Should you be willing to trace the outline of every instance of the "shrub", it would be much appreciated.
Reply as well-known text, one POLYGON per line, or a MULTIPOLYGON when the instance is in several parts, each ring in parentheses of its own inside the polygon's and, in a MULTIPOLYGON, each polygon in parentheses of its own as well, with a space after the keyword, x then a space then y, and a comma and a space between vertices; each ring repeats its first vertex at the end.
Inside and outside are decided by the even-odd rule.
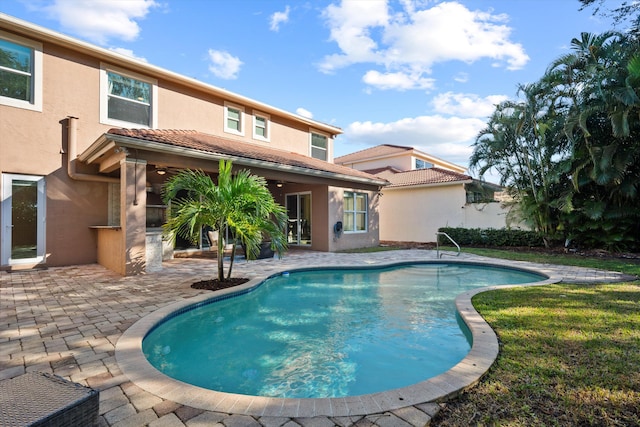
MULTIPOLYGON (((470 229, 464 228, 442 227, 437 231, 446 233, 457 243, 462 246, 527 246, 531 247, 536 246, 544 246, 544 243, 539 233, 533 231, 510 229, 482 229, 478 228, 470 229)), ((450 242, 445 236, 439 235, 437 240, 441 244, 449 244, 450 242)))

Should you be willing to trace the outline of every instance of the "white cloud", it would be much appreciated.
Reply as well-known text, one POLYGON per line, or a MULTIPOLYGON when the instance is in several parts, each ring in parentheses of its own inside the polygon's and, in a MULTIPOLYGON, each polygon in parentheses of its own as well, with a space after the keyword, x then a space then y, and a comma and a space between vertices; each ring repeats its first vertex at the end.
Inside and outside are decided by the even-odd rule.
POLYGON ((306 118, 311 119, 313 118, 313 114, 309 111, 301 107, 296 109, 296 113, 301 116, 306 118))
POLYGON ((366 84, 382 90, 394 89, 398 90, 419 89, 433 89, 435 80, 430 78, 425 78, 418 74, 408 74, 403 72, 387 73, 381 73, 375 70, 370 70, 364 75, 362 79, 366 84))
POLYGON ((432 102, 434 108, 437 112, 442 114, 462 116, 467 117, 488 118, 495 110, 496 105, 508 99, 508 96, 498 95, 492 95, 482 98, 474 94, 468 94, 447 92, 436 95, 432 102))
POLYGON ((472 152, 472 145, 479 131, 486 126, 485 121, 475 118, 444 117, 439 115, 432 116, 421 116, 413 118, 406 118, 393 122, 384 123, 367 121, 351 123, 345 130, 344 135, 349 144, 372 146, 383 144, 391 144, 415 147, 427 153, 458 164, 466 165, 472 152))
POLYGON ((465 83, 469 81, 469 77, 468 73, 460 72, 453 77, 454 81, 458 82, 459 83, 465 83))
POLYGON ((280 24, 288 22, 289 18, 290 7, 287 5, 284 12, 276 12, 271 15, 270 20, 270 31, 279 31, 280 24))
POLYGON ((385 26, 389 18, 387 12, 387 4, 383 1, 345 1, 340 6, 330 5, 325 9, 323 15, 330 28, 330 40, 336 42, 343 53, 327 56, 319 68, 324 72, 330 73, 336 69, 358 62, 378 62, 383 58, 377 53, 378 45, 371 35, 371 30, 381 26, 385 26))
POLYGON ((138 37, 140 30, 137 20, 144 19, 152 8, 159 5, 153 0, 131 0, 123 1, 101 0, 55 0, 46 2, 43 6, 39 4, 31 5, 35 10, 45 11, 52 18, 59 21, 61 25, 65 30, 88 39, 96 43, 103 45, 107 44, 108 40, 113 38, 128 41, 134 40, 138 37))
POLYGON ((207 52, 210 60, 209 70, 216 76, 223 79, 237 79, 240 68, 243 63, 239 58, 233 56, 228 52, 211 49, 207 52))
MULTIPOLYGON (((358 63, 370 63, 379 65, 385 71, 377 71, 378 75, 393 75, 401 72, 412 77, 416 81, 422 81, 424 74, 430 74, 434 64, 452 61, 471 63, 483 59, 490 59, 496 64, 511 70, 522 68, 530 60, 521 45, 510 40, 511 28, 506 25, 508 16, 501 14, 470 10, 456 1, 440 3, 430 8, 423 3, 404 1, 400 3, 405 9, 398 11, 392 10, 386 1, 344 1, 338 5, 329 5, 323 13, 330 30, 330 39, 336 42, 341 52, 326 56, 319 67, 322 72, 330 73, 337 69, 358 63)), ((384 88, 389 88, 386 79, 369 79, 372 85, 379 83, 384 88)), ((422 88, 418 84, 413 88, 422 88)), ((405 88, 399 84, 398 89, 405 88)))
POLYGON ((123 48, 119 48, 115 47, 117 48, 109 48, 109 50, 120 54, 125 56, 130 57, 143 62, 148 62, 146 58, 135 55, 134 52, 130 49, 123 48))

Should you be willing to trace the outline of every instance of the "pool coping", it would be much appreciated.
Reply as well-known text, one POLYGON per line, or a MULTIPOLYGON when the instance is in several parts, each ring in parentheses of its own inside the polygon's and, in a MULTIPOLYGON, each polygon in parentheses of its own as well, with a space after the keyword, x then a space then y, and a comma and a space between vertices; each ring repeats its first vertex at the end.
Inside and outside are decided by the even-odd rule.
POLYGON ((368 268, 385 268, 410 264, 467 264, 508 268, 540 274, 549 279, 525 284, 489 286, 475 289, 461 293, 455 299, 456 308, 472 335, 472 346, 469 352, 460 362, 444 373, 409 386, 371 394, 331 398, 277 398, 220 392, 188 384, 165 375, 150 364, 142 352, 142 342, 145 336, 168 316, 193 305, 250 291, 266 279, 287 272, 337 268, 333 266, 320 266, 309 268, 284 269, 277 273, 262 277, 257 277, 242 285, 194 297, 170 304, 155 311, 136 322, 124 332, 116 344, 115 357, 121 370, 134 384, 150 393, 171 401, 203 410, 244 415, 284 417, 347 416, 381 413, 401 408, 430 402, 447 400, 474 385, 484 376, 496 359, 499 351, 499 344, 496 334, 475 309, 471 302, 472 297, 482 292, 512 287, 548 285, 562 281, 562 277, 539 271, 533 267, 519 267, 488 261, 460 260, 425 260, 381 263, 374 266, 352 265, 340 266, 339 269, 368 268))

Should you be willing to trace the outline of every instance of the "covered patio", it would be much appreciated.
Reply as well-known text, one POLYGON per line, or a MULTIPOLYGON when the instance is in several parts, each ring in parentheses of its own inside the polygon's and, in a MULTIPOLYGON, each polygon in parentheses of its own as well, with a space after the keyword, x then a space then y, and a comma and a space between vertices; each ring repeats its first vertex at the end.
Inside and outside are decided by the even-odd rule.
MULTIPOLYGON (((162 261, 172 258, 172 248, 162 241, 161 225, 166 217, 167 207, 163 203, 161 195, 164 182, 180 170, 199 169, 216 178, 220 159, 232 162, 235 170, 248 169, 251 173, 265 178, 270 191, 277 202, 286 207, 289 218, 288 245, 311 250, 332 251, 375 246, 379 243, 377 204, 380 190, 388 181, 366 173, 304 155, 187 130, 113 129, 102 135, 76 158, 74 149, 77 129, 77 118, 68 118, 68 136, 71 162, 70 169, 77 174, 80 167, 94 171, 93 175, 82 172, 81 178, 105 179, 109 184, 108 217, 107 223, 93 225, 96 234, 98 263, 122 275, 133 275, 162 268, 162 261), (357 192, 367 197, 367 229, 349 235, 334 232, 334 224, 343 221, 343 192, 357 192)), ((183 241, 178 249, 207 249, 208 242, 203 231, 201 241, 193 245, 183 241)))

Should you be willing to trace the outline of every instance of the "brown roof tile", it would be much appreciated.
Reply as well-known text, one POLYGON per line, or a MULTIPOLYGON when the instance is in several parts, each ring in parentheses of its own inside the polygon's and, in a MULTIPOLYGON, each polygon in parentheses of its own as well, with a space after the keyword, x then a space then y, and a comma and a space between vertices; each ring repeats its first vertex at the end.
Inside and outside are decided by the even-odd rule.
POLYGON ((400 153, 413 150, 413 147, 393 145, 389 144, 383 144, 338 157, 334 159, 334 162, 339 164, 350 163, 366 159, 398 153, 400 153))
POLYGON ((458 182, 471 180, 473 178, 470 176, 439 168, 428 168, 395 173, 391 171, 387 170, 376 175, 387 180, 391 183, 386 188, 402 187, 409 186, 458 182))
POLYGON ((368 173, 295 153, 240 141, 228 139, 192 130, 127 129, 121 128, 114 128, 107 131, 111 135, 118 135, 158 143, 221 155, 231 156, 270 163, 344 175, 356 178, 378 181, 384 180, 368 173))

